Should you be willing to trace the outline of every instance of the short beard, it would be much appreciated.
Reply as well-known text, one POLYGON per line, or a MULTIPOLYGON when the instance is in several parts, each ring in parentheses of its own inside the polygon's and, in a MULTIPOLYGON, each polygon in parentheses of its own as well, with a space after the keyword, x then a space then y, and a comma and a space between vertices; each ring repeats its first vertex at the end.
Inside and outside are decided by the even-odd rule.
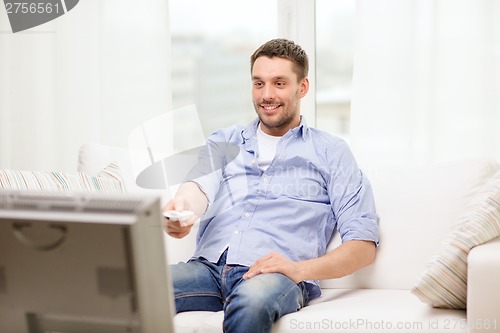
MULTIPOLYGON (((288 127, 294 122, 295 118, 295 114, 293 113, 287 113, 283 114, 283 113, 279 114, 279 118, 274 122, 269 122, 264 119, 265 118, 261 116, 259 112, 261 103, 254 103, 254 107, 261 123, 266 127, 270 129, 280 129, 288 127)), ((284 104, 279 107, 284 107, 284 104)))

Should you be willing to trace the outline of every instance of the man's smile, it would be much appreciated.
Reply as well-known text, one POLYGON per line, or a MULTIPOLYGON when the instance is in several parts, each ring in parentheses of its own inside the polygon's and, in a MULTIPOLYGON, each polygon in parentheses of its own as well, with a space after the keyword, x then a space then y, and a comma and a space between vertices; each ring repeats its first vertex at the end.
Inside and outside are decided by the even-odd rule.
POLYGON ((281 105, 282 104, 260 104, 261 108, 266 112, 264 113, 272 113, 278 109, 281 105))

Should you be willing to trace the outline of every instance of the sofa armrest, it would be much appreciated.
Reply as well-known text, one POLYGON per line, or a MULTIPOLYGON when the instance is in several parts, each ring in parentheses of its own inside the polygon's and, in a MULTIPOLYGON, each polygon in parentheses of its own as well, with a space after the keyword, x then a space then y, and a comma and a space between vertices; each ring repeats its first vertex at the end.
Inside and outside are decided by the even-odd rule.
POLYGON ((500 279, 500 237, 474 248, 469 252, 468 259, 468 279, 467 302, 467 321, 470 332, 500 332, 500 286, 498 282, 500 279))

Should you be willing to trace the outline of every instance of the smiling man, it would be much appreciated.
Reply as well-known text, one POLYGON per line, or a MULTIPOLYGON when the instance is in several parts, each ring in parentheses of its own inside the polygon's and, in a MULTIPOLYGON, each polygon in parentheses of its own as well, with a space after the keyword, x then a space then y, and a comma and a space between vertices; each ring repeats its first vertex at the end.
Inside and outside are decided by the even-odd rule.
POLYGON ((310 300, 320 295, 319 280, 343 277, 369 264, 374 260, 378 237, 378 217, 376 213, 370 184, 358 167, 350 150, 344 141, 327 133, 308 127, 300 112, 300 101, 307 93, 309 88, 307 55, 300 46, 287 39, 274 39, 260 46, 251 57, 252 99, 258 117, 246 126, 234 126, 217 131, 208 138, 207 149, 201 153, 198 165, 190 172, 188 181, 181 185, 173 199, 165 205, 164 210, 191 210, 195 214, 185 223, 166 221, 166 230, 171 237, 181 238, 189 233, 194 222, 200 218, 196 250, 191 260, 171 266, 177 312, 201 310, 208 311, 224 311, 224 332, 270 332, 275 321, 283 315, 300 310, 310 300), (327 253, 327 246, 336 231, 342 237, 342 245, 327 253), (240 147, 237 158, 227 158, 224 143, 240 147), (221 166, 215 170, 206 167, 207 164, 221 166))
POLYGON ((279 137, 283 135, 290 129, 298 126, 300 122, 300 99, 306 95, 309 87, 309 82, 307 76, 300 72, 300 79, 297 73, 293 72, 294 67, 293 62, 285 58, 260 56, 253 60, 252 73, 253 88, 252 93, 254 106, 260 120, 260 127, 265 134, 279 137))

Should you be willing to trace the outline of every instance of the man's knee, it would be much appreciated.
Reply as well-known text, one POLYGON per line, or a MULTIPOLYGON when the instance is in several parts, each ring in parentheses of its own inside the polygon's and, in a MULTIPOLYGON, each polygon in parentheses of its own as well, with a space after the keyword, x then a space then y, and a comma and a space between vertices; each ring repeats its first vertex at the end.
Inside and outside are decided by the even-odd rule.
POLYGON ((225 313, 224 326, 225 331, 230 332, 270 332, 273 323, 282 316, 288 313, 298 311, 303 305, 303 296, 300 287, 291 280, 280 274, 263 274, 244 281, 226 298, 226 302, 224 308, 225 313))
POLYGON ((268 316, 280 316, 287 313, 299 310, 304 305, 303 296, 300 287, 284 275, 276 273, 270 274, 262 274, 254 277, 241 283, 230 296, 226 299, 227 307, 231 307, 231 304, 237 303, 237 308, 250 314, 252 313, 257 316, 261 313, 268 316))
POLYGON ((173 289, 176 308, 176 312, 193 311, 218 311, 222 310, 222 299, 219 285, 214 277, 210 269, 201 263, 197 262, 189 262, 187 263, 181 263, 173 265, 170 268, 172 279, 173 289))

